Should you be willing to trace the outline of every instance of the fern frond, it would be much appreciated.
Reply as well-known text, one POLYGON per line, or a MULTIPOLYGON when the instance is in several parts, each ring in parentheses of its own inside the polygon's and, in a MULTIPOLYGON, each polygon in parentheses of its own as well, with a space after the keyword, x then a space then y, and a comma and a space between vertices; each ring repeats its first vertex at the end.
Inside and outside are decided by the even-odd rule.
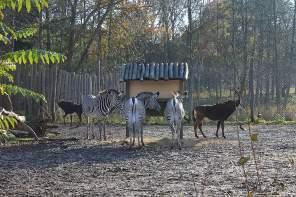
POLYGON ((48 7, 48 4, 46 0, 1 0, 0 3, 0 10, 2 10, 8 8, 13 10, 16 11, 20 12, 23 8, 26 8, 27 12, 30 12, 33 4, 37 9, 40 12, 43 7, 48 7))
POLYGON ((23 29, 15 31, 16 39, 19 39, 31 37, 36 34, 38 30, 36 26, 34 25, 31 27, 23 28, 23 29))
POLYGON ((2 86, 3 90, 9 94, 10 95, 14 95, 19 94, 25 97, 30 97, 37 102, 38 102, 42 101, 46 103, 47 102, 45 96, 41 94, 25 88, 20 87, 15 85, 7 84, 1 84, 0 86, 2 86))
POLYGON ((39 29, 35 26, 37 25, 32 25, 31 27, 27 27, 19 30, 15 30, 2 22, 0 22, 0 41, 4 43, 5 45, 11 42, 11 40, 15 40, 27 38, 34 36, 38 30, 39 29))
POLYGON ((5 78, 10 82, 14 82, 14 78, 13 75, 5 71, 0 69, 0 79, 5 78))
POLYGON ((66 58, 65 56, 59 53, 44 50, 32 49, 30 50, 23 50, 7 53, 0 57, 0 61, 9 60, 14 63, 19 64, 25 64, 28 62, 31 64, 36 64, 40 62, 44 64, 51 64, 64 62, 66 58))

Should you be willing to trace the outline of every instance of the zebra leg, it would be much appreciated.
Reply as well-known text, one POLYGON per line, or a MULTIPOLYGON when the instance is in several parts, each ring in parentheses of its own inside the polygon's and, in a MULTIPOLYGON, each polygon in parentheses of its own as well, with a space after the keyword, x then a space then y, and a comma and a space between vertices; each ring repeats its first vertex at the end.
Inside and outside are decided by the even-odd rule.
POLYGON ((92 139, 93 133, 93 120, 91 118, 90 123, 90 134, 89 139, 92 139))
POLYGON ((64 114, 63 118, 64 120, 64 125, 66 125, 66 123, 65 119, 67 115, 68 114, 64 114))
POLYGON ((181 150, 181 127, 178 127, 177 130, 177 142, 179 150, 181 150))
POLYGON ((104 141, 106 141, 106 131, 105 133, 106 129, 106 124, 104 120, 103 124, 103 128, 104 136, 104 141))
POLYGON ((140 132, 141 128, 137 128, 137 133, 138 143, 138 147, 141 147, 140 140, 140 132))
POLYGON ((72 126, 72 115, 71 113, 70 118, 71 122, 70 123, 71 128, 72 126))
POLYGON ((171 145, 171 149, 173 149, 174 145, 175 138, 174 134, 175 135, 174 127, 175 126, 171 125, 172 139, 171 145))
MULTIPOLYGON (((218 121, 217 125, 216 136, 218 139, 218 131, 220 127, 221 121, 218 121)), ((221 127, 222 127, 222 126, 221 125, 221 127)))
POLYGON ((143 139, 143 125, 141 125, 141 141, 143 147, 145 145, 143 139))
POLYGON ((136 133, 135 130, 135 125, 133 125, 133 139, 132 146, 134 146, 135 142, 135 137, 136 133))
POLYGON ((100 135, 99 139, 101 142, 102 138, 102 126, 100 120, 98 123, 99 133, 99 137, 100 135))
POLYGON ((183 124, 181 119, 180 133, 180 139, 183 139, 183 124))
POLYGON ((129 131, 128 122, 126 120, 126 138, 130 137, 129 131))
POLYGON ((92 120, 91 127, 92 137, 91 135, 92 139, 95 139, 94 126, 95 122, 94 121, 94 117, 92 120))
MULTIPOLYGON (((132 146, 132 135, 129 136, 130 140, 130 149, 132 146)), ((128 128, 130 128, 129 126, 128 128)))
POLYGON ((89 121, 89 117, 87 117, 87 132, 86 139, 88 139, 89 135, 89 126, 90 122, 89 121))

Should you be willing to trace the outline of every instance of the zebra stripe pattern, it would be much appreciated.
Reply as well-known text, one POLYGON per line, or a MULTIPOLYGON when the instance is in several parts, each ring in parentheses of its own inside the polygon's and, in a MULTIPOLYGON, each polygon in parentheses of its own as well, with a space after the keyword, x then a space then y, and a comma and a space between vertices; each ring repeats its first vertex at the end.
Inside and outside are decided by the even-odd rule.
MULTIPOLYGON (((93 127, 93 123, 89 124, 89 117, 94 118, 98 117, 99 118, 103 118, 105 122, 105 120, 111 112, 121 104, 121 97, 120 93, 116 90, 112 89, 108 89, 101 92, 96 96, 92 95, 86 95, 82 96, 82 110, 84 115, 87 116, 87 140, 89 137, 88 133, 89 131, 90 125, 91 126, 92 126, 93 138, 96 136, 94 136, 93 127)), ((104 138, 106 141, 105 129, 104 131, 104 138)), ((101 132, 100 134, 100 139, 101 137, 101 132)))
POLYGON ((159 111, 160 111, 160 106, 157 100, 158 96, 159 96, 159 92, 155 93, 155 94, 151 92, 145 92, 138 94, 137 97, 133 97, 128 99, 124 104, 124 112, 127 125, 127 130, 132 131, 133 135, 131 136, 130 134, 130 146, 133 146, 135 143, 135 139, 137 134, 138 142, 138 146, 144 146, 143 135, 143 124, 145 120, 146 114, 146 109, 153 109, 159 111), (141 137, 141 145, 140 142, 140 135, 141 137))
POLYGON ((178 93, 173 93, 173 98, 168 101, 166 105, 166 107, 164 113, 167 120, 172 133, 172 149, 174 146, 175 136, 176 134, 176 142, 178 146, 179 149, 181 149, 181 141, 180 137, 182 126, 182 121, 185 115, 185 111, 183 105, 183 99, 184 97, 178 93))

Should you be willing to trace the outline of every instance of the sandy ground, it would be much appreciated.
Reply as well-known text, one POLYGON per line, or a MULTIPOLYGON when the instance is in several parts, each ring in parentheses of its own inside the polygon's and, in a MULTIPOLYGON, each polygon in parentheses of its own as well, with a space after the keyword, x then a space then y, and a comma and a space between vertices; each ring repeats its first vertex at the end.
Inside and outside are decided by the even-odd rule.
MULTIPOLYGON (((127 145, 122 143, 125 135, 125 128, 113 126, 107 128, 107 142, 101 142, 97 140, 84 140, 87 128, 83 127, 72 129, 62 126, 56 130, 62 133, 58 138, 65 138, 78 137, 79 141, 36 143, 0 146, 0 196, 247 196, 246 185, 241 166, 237 165, 240 157, 237 138, 237 127, 226 125, 226 139, 220 138, 215 138, 215 126, 206 126, 204 130, 208 138, 195 139, 191 127, 184 127, 184 144, 182 150, 170 149, 171 135, 167 126, 145 126, 144 133, 146 146, 141 149, 137 148, 129 149, 127 145)), ((261 186, 254 192, 255 196, 296 196, 296 126, 270 126, 256 126, 251 129, 258 134, 258 142, 255 143, 261 186)), ((250 188, 254 188, 257 178, 254 162, 252 158, 245 166, 250 188)), ((240 131, 244 155, 249 157, 251 149, 247 131, 240 131)))

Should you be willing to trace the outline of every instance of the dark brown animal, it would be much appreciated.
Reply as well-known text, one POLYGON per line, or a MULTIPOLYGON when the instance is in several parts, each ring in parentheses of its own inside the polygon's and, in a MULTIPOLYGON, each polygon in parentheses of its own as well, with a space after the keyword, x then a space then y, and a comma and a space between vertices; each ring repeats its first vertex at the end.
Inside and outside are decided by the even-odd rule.
POLYGON ((61 101, 57 103, 59 104, 58 105, 64 112, 65 113, 63 117, 64 119, 64 125, 65 123, 65 117, 69 114, 70 114, 71 122, 71 124, 70 124, 72 127, 72 114, 75 113, 78 115, 80 122, 81 124, 82 118, 81 120, 82 110, 82 105, 76 104, 70 101, 61 101))
POLYGON ((199 138, 198 137, 197 132, 197 126, 205 139, 206 137, 202 130, 202 121, 205 117, 211 120, 216 120, 218 121, 217 126, 216 136, 218 137, 218 131, 221 124, 222 131, 222 135, 225 139, 224 130, 224 121, 233 113, 240 103, 240 99, 236 100, 230 100, 223 103, 221 103, 213 105, 203 105, 195 107, 192 112, 192 115, 194 123, 194 127, 195 137, 199 138))

